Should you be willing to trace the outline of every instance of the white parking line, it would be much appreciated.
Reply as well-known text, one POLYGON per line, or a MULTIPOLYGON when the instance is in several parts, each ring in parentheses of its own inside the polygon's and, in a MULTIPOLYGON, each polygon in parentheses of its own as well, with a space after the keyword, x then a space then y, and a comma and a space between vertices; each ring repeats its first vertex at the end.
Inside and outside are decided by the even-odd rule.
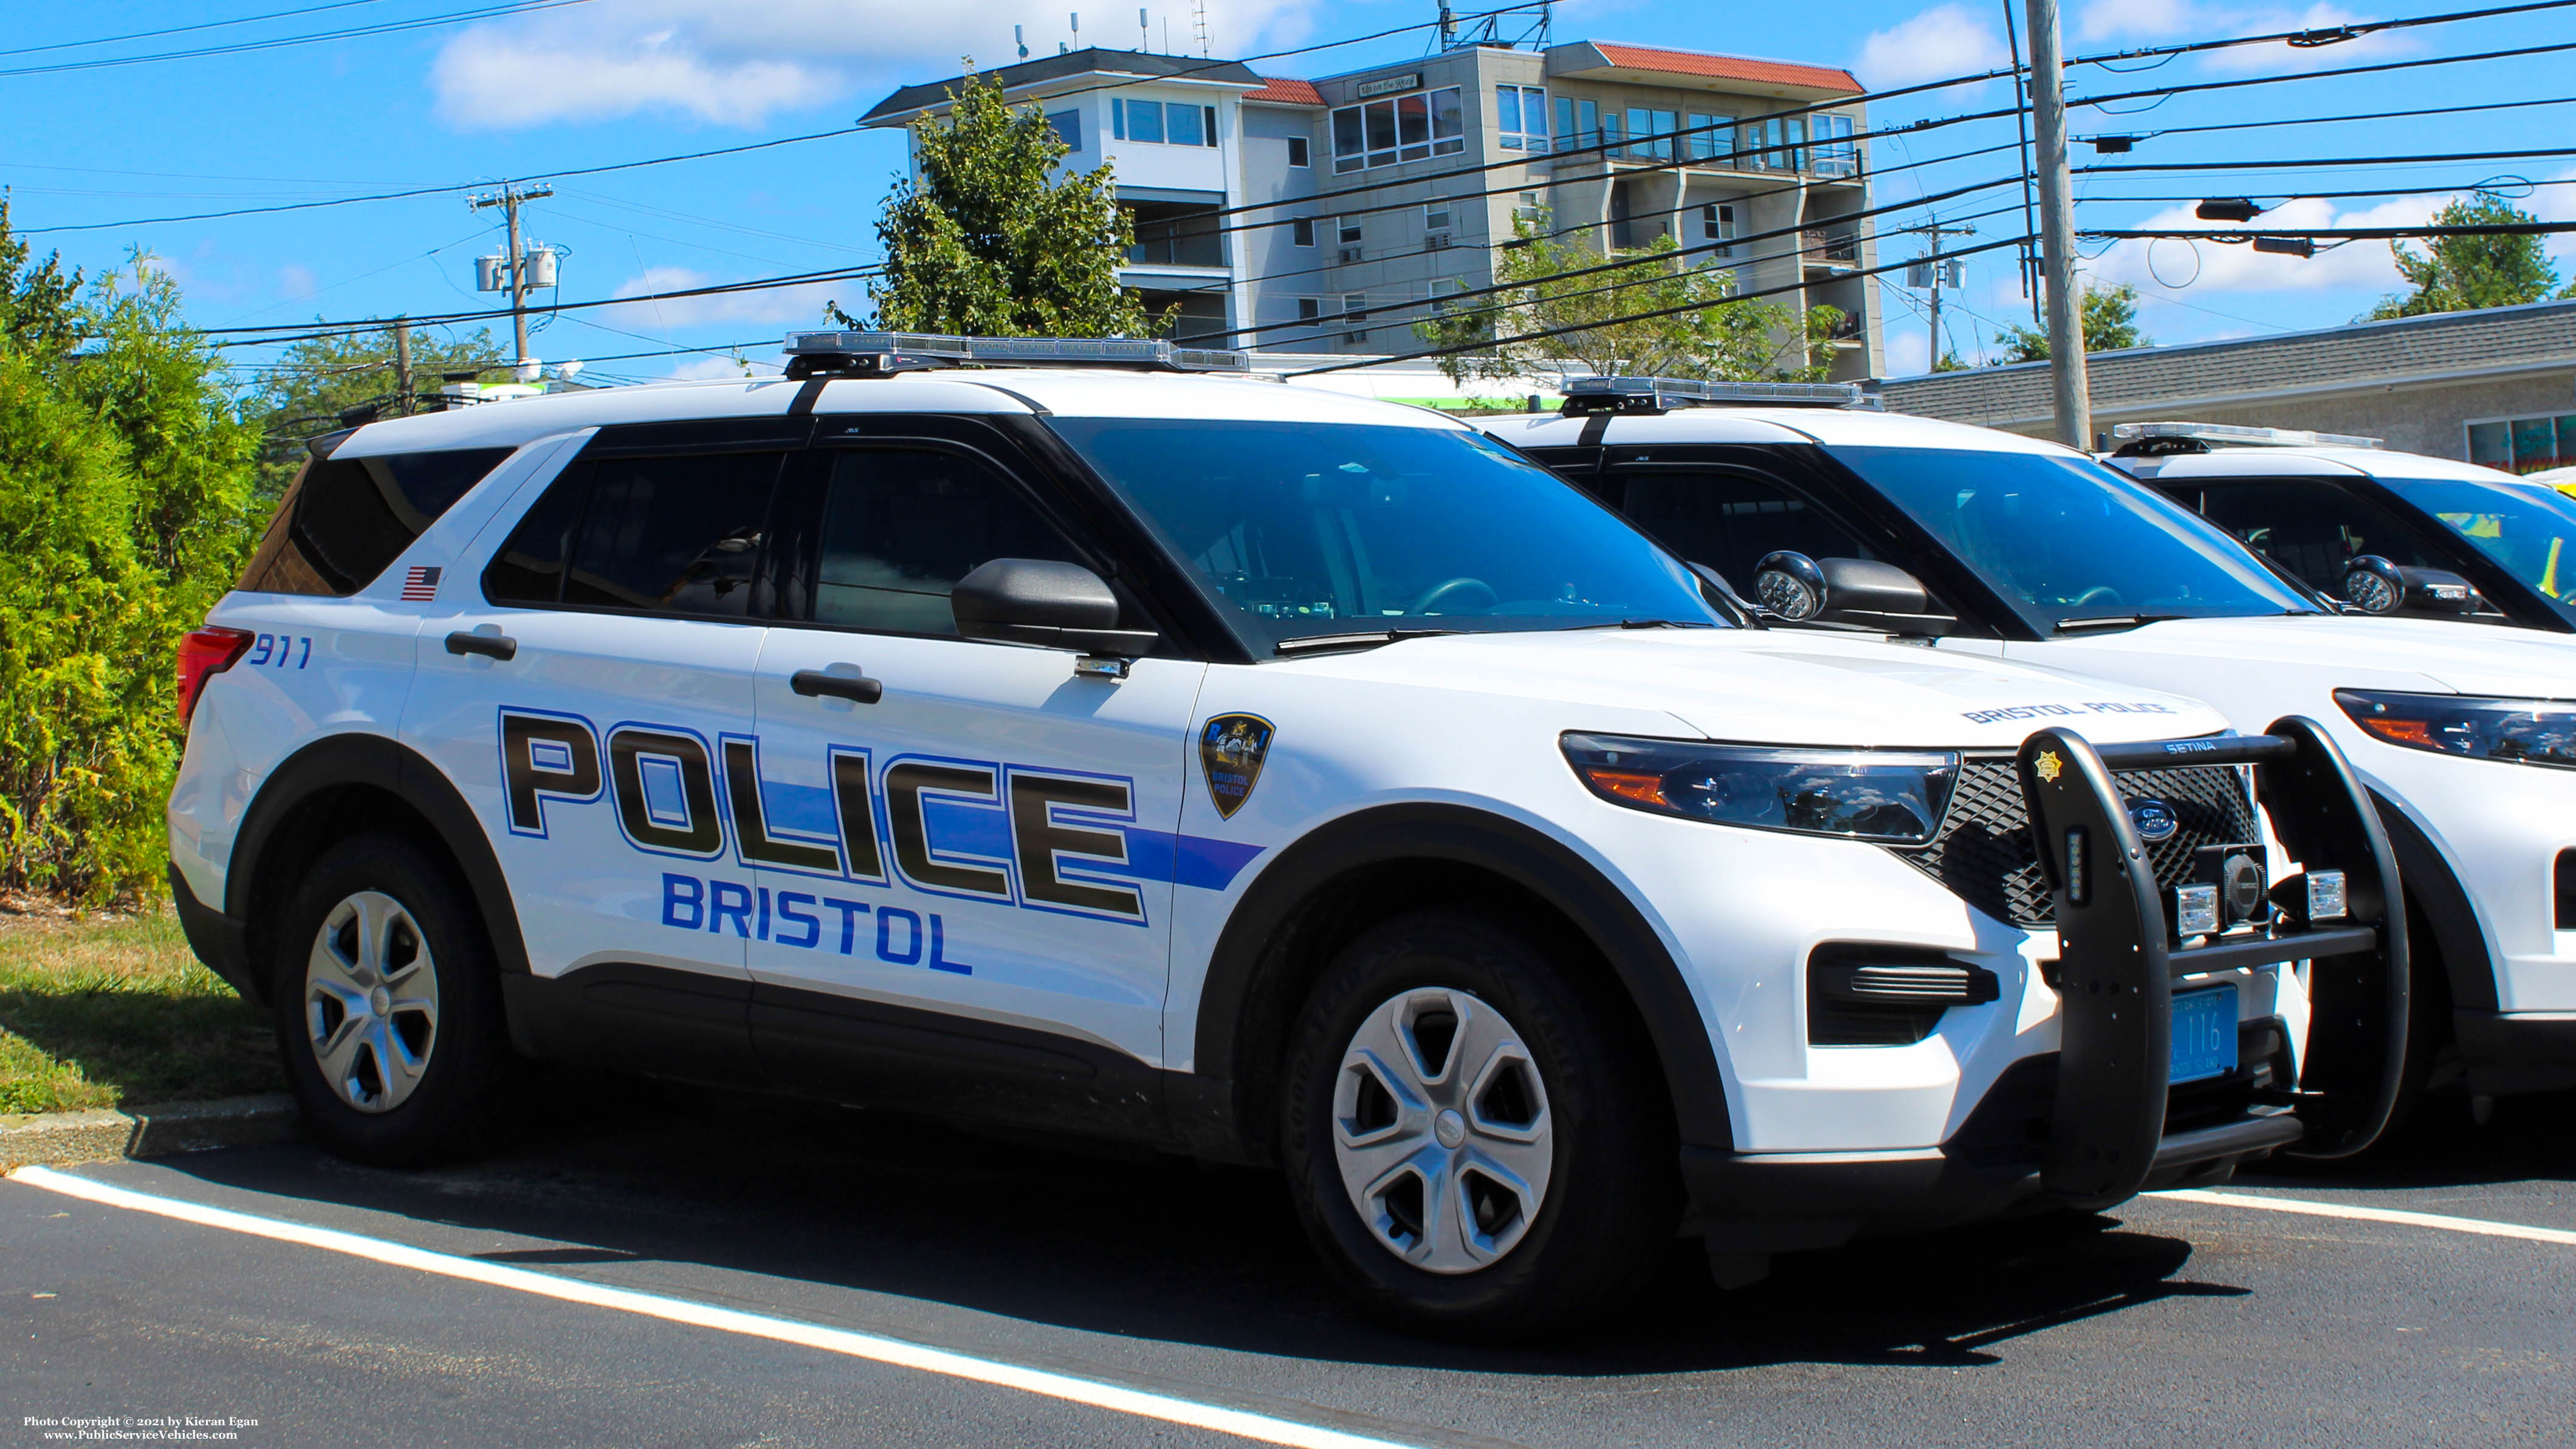
POLYGON ((23 1167, 8 1175, 18 1183, 89 1201, 570 1302, 830 1352, 897 1367, 913 1369, 1297 1449, 1409 1449, 1390 1441, 865 1334, 617 1288, 415 1248, 407 1245, 141 1193, 38 1167, 23 1167))
POLYGON ((2424 1227, 2485 1236, 2576 1246, 2576 1231, 2565 1230, 2437 1214, 2299 1199, 2197 1190, 2170 1190, 2144 1194, 2153 1198, 2306 1215, 2424 1227))

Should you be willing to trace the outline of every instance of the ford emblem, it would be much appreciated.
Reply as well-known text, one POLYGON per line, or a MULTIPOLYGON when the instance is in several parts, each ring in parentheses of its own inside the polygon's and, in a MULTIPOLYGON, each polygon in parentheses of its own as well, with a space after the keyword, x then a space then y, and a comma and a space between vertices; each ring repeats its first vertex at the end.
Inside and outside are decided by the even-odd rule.
POLYGON ((2134 828, 2142 841, 2153 843, 2169 839, 2179 830, 2180 822, 2173 808, 2165 801, 2133 797, 2126 800, 2126 807, 2134 828))

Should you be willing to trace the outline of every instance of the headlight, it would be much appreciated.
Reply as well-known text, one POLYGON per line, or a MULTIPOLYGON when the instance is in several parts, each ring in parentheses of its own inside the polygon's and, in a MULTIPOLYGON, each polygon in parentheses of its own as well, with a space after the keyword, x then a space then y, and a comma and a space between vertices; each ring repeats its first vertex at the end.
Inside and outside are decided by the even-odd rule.
POLYGON ((2375 738, 2396 745, 2471 758, 2576 768, 2576 703, 2544 700, 2525 700, 2343 690, 2335 693, 2337 703, 2357 725, 2375 738))
POLYGON ((1957 777, 1958 758, 1954 753, 1782 748, 1568 733, 1560 743, 1575 772, 1603 799, 1635 808, 1726 824, 1899 845, 1925 845, 1936 832, 1957 777))

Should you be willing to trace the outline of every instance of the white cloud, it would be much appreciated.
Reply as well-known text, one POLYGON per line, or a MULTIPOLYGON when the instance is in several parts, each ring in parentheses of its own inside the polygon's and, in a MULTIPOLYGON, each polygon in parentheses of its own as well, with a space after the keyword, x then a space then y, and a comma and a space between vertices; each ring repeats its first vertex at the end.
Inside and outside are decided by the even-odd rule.
POLYGON ((1864 41, 1855 68, 1864 83, 1878 90, 2010 65, 2010 53, 1992 17, 1959 3, 1944 3, 1891 27, 1871 33, 1864 41))
POLYGON ((776 362, 746 357, 740 364, 729 356, 708 356, 681 363, 658 376, 659 381, 732 380, 747 376, 775 376, 781 369, 776 362), (744 371, 746 363, 750 370, 748 374, 744 371))
MULTIPOLYGON (((665 332, 711 324, 795 324, 822 325, 826 300, 838 300, 846 309, 861 310, 865 299, 863 281, 844 280, 690 297, 661 296, 603 309, 610 324, 659 337, 665 332)), ((619 298, 637 298, 722 284, 715 277, 691 269, 669 265, 650 267, 618 285, 610 295, 619 298)))
POLYGON ((279 291, 290 299, 302 299, 312 296, 318 288, 317 276, 308 268, 299 264, 289 263, 281 267, 279 273, 279 291))
MULTIPOLYGON (((1007 17, 982 5, 856 6, 845 0, 769 0, 756 6, 729 0, 622 0, 616 5, 574 6, 470 27, 443 46, 430 74, 440 117, 460 129, 510 129, 552 122, 604 120, 644 112, 673 113, 717 125, 757 127, 774 113, 875 96, 864 91, 954 74, 961 56, 989 69, 1015 60, 1007 17)), ((1212 46, 1219 57, 1302 37, 1310 25, 1304 8, 1288 0, 1215 0, 1208 6, 1212 46)), ((1133 49, 1139 33, 1098 16, 1081 42, 1133 49)), ((1076 38, 1051 22, 1030 26, 1026 42, 1034 58, 1076 38)), ((1189 43, 1188 12, 1166 2, 1176 49, 1189 43)), ((1163 44, 1159 13, 1152 37, 1156 50, 1163 44)))
MULTIPOLYGON (((2329 29, 2364 18, 2326 0, 2299 9, 2282 7, 2247 9, 2193 0, 2093 0, 2077 17, 2073 37, 2078 44, 2226 39, 2231 37, 2329 29)), ((2339 67, 2390 58, 2419 49, 2396 33, 2384 32, 2325 46, 2293 47, 2280 41, 2201 53, 2199 63, 2204 70, 2225 74, 2271 74, 2339 67)))
MULTIPOLYGON (((2402 285, 2387 242, 2353 241, 2307 258, 2253 251, 2250 245, 2178 240, 2121 241, 2086 270, 2104 281, 2137 283, 2149 291, 2169 291, 2185 297, 2206 293, 2268 293, 2337 290, 2390 291, 2402 285)), ((2241 229, 2250 236, 2270 231, 2422 225, 2450 198, 2433 196, 2399 198, 2363 209, 2339 212, 2328 199, 2290 200, 2241 229)), ((2231 230, 2196 218, 2189 206, 2178 206, 2136 223, 2132 229, 2231 230)))

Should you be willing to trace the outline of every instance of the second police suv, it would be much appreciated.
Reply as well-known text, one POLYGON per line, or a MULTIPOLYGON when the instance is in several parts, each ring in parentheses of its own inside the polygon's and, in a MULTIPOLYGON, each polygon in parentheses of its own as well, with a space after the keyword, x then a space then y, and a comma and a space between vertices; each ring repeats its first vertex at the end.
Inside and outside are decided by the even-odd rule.
POLYGON ((2367 784, 2403 867, 2416 1016, 2402 1099, 2463 1081, 2474 1097, 2576 1086, 2576 643, 2556 631, 2556 598, 2515 583, 2576 573, 2553 532, 2561 501, 2481 468, 2383 456, 2372 468, 2422 479, 2405 486, 2291 449, 2217 452, 2165 425, 2117 432, 2135 445, 2117 462, 2171 494, 2192 488, 2207 520, 2078 451, 1993 430, 1877 412, 1854 386, 1595 378, 1571 383, 1566 415, 1490 420, 1485 426, 1582 485, 1674 550, 1754 594, 1778 622, 1906 636, 1944 656, 2004 658, 2203 697, 2248 732, 2288 713, 2320 720, 2367 784), (2491 603, 2454 573, 2415 567, 2388 508, 2407 496, 2448 517, 2477 549, 2491 603), (2285 493, 2296 480, 2355 486, 2342 502, 2285 493), (2487 627, 2470 621, 2497 607, 2531 611, 2530 628, 2487 627), (2257 556, 2213 523, 2258 534, 2272 552, 2257 556), (2367 605, 2326 596, 2302 577, 2323 577, 2367 605), (2291 548, 2325 530, 2332 548, 2291 548))
POLYGON ((792 338, 789 378, 592 391, 377 422, 319 441, 247 574, 182 650, 190 743, 170 807, 174 888, 193 945, 274 1014, 296 1093, 319 1140, 358 1159, 403 1164, 458 1150, 507 1098, 520 1057, 776 1088, 1279 1166, 1322 1258, 1375 1311, 1425 1332, 1538 1331, 1623 1302, 1687 1230, 1733 1282, 1777 1252, 2022 1209, 2099 1206, 2286 1147, 2328 1156, 2365 1146, 2388 1115, 2404 1024, 2403 940, 2386 843, 2325 731, 2294 718, 2259 736, 2182 697, 1851 637, 1765 630, 1613 513, 1470 428, 1415 410, 1188 369, 1241 361, 1165 345, 823 333, 792 338))

